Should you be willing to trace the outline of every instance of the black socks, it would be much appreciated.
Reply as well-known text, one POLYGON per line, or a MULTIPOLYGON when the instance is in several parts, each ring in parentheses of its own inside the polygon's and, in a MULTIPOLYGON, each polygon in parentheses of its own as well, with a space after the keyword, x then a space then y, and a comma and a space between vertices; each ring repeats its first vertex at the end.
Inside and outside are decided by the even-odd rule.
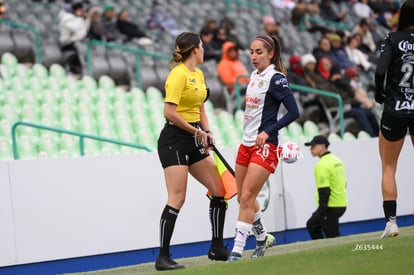
POLYGON ((159 255, 164 256, 169 256, 170 254, 169 247, 170 249, 170 243, 172 236, 176 220, 179 213, 179 210, 173 208, 167 205, 166 205, 162 213, 160 221, 160 250, 159 255))
POLYGON ((212 228, 212 245, 214 246, 218 246, 222 247, 223 245, 223 231, 224 227, 227 204, 224 199, 224 197, 215 197, 213 196, 210 201, 209 215, 212 228))
POLYGON ((386 200, 388 201, 383 201, 383 208, 385 217, 387 222, 391 220, 396 220, 396 209, 397 207, 396 200, 386 200))

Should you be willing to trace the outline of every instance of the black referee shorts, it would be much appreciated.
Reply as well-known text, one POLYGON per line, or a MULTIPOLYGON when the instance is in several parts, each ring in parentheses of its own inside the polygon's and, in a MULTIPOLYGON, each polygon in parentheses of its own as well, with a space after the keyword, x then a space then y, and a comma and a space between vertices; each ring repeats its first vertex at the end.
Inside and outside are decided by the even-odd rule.
POLYGON ((384 112, 381 119, 380 124, 380 128, 381 132, 385 139, 389 141, 397 141, 403 138, 407 133, 407 129, 410 135, 414 135, 414 118, 396 116, 392 114, 384 112))
POLYGON ((161 162, 163 168, 175 165, 185 165, 189 166, 209 156, 204 146, 196 144, 195 139, 193 135, 167 122, 161 132, 158 141, 158 155, 161 162))

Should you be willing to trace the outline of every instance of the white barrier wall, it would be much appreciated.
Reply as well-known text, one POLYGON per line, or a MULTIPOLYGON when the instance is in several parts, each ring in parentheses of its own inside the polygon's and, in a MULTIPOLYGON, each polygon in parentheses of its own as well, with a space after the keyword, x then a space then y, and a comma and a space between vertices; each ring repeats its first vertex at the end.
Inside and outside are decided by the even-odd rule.
MULTIPOLYGON (((8 161, 0 163, 0 266, 4 266, 132 250, 158 247, 158 224, 161 213, 166 201, 166 193, 162 170, 156 153, 141 153, 137 155, 8 161)), ((259 199, 264 210, 264 219, 268 230, 272 232, 304 227, 307 219, 315 208, 313 171, 313 167, 317 160, 310 155, 309 148, 302 146, 304 158, 293 164, 281 164, 260 194, 259 199)), ((344 160, 348 182, 349 207, 341 222, 373 219, 382 217, 382 201, 380 189, 380 164, 376 139, 333 143, 329 149, 344 160)), ((178 218, 172 244, 191 243, 210 239, 210 226, 208 216, 208 208, 209 202, 205 195, 206 190, 190 176, 186 202, 178 218), (188 226, 197 228, 189 232, 188 226)), ((410 175, 413 151, 411 142, 406 141, 400 158, 397 179, 399 188, 398 215, 407 215, 412 213, 413 205, 410 199, 414 190, 410 175)), ((225 228, 225 237, 233 237, 238 211, 237 202, 235 198, 230 201, 225 228)), ((234 163, 236 149, 222 150, 229 163, 234 163)))

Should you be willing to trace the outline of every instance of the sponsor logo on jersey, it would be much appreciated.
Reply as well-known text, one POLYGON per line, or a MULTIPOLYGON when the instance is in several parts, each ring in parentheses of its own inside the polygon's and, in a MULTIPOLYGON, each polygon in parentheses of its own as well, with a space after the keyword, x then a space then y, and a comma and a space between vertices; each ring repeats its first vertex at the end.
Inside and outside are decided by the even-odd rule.
POLYGON ((409 41, 403 40, 398 43, 398 48, 403 52, 412 51, 410 52, 414 51, 414 43, 410 43, 409 41))
POLYGON ((405 63, 407 63, 414 64, 414 54, 410 53, 406 53, 408 54, 403 54, 401 58, 401 60, 405 63))

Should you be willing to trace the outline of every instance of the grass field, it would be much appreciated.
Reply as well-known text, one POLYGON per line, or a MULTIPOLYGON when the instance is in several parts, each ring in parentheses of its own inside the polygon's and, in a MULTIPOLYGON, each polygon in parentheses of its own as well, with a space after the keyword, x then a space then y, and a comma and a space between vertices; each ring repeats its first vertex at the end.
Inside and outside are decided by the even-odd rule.
MULTIPOLYGON (((181 259, 177 260, 180 264, 184 264, 187 268, 175 271, 170 271, 166 274, 195 274, 199 275, 216 274, 256 274, 260 275, 289 274, 376 274, 414 274, 414 226, 400 228, 400 236, 395 238, 379 239, 381 232, 366 233, 332 239, 300 242, 284 245, 277 245, 267 250, 265 257, 256 259, 249 258, 252 251, 245 251, 243 260, 230 263, 211 261, 205 256, 181 259)), ((154 262, 137 265, 85 273, 71 273, 71 275, 119 275, 142 274, 163 274, 155 271, 154 262)))

